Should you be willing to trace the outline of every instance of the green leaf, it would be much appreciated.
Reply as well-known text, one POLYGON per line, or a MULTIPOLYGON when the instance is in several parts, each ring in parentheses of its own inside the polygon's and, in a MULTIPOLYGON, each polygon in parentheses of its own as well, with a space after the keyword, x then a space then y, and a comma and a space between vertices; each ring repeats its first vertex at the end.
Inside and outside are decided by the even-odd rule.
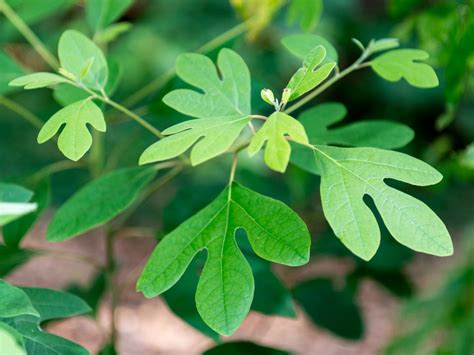
POLYGON ((24 74, 24 70, 6 54, 0 50, 0 95, 6 94, 12 91, 12 87, 9 87, 9 82, 19 76, 24 74))
POLYGON ((66 318, 91 312, 90 307, 82 300, 76 296, 65 292, 51 289, 40 288, 20 287, 25 292, 34 308, 39 312, 39 321, 41 322, 54 319, 66 318))
POLYGON ((181 225, 162 240, 158 245, 149 260, 138 282, 137 289, 143 292, 146 297, 154 297, 169 289, 178 281, 196 254, 203 249, 207 249, 208 255, 196 292, 196 305, 199 313, 205 322, 218 333, 228 335, 236 330, 247 314, 251 306, 254 290, 254 283, 251 269, 237 245, 234 235, 235 229, 244 228, 250 243, 256 254, 264 259, 286 265, 297 266, 305 264, 309 258, 310 237, 306 225, 294 212, 281 202, 258 194, 237 184, 233 184, 221 193, 211 204, 181 225))
POLYGON ((47 240, 52 241, 63 241, 84 233, 111 220, 129 207, 138 197, 143 188, 152 180, 156 173, 155 169, 133 168, 128 168, 115 171, 107 174, 93 181, 84 187, 75 194, 62 206, 58 210, 51 221, 47 231, 47 240))
MULTIPOLYGON (((414 133, 412 129, 405 125, 395 122, 380 120, 371 120, 359 121, 335 128, 330 126, 340 123, 347 114, 347 110, 344 105, 337 103, 325 103, 316 106, 302 113, 298 119, 304 127, 310 143, 324 145, 331 144, 347 146, 372 147, 386 149, 394 149, 403 147, 413 139, 414 133)), ((291 162, 301 168, 314 174, 320 174, 319 166, 314 158, 312 149, 298 144, 292 144, 292 149, 291 162)))
POLYGON ((90 312, 90 308, 81 300, 75 296, 60 291, 38 288, 18 288, 29 301, 32 306, 38 311, 35 316, 18 315, 12 318, 6 318, 0 319, 0 321, 15 329, 23 338, 25 347, 28 354, 56 354, 85 355, 89 353, 85 349, 78 345, 55 335, 43 332, 39 324, 44 321, 69 317, 90 312))
POLYGON ((338 54, 336 50, 332 44, 324 38, 320 36, 311 34, 295 34, 283 37, 282 41, 282 45, 286 48, 293 54, 299 58, 303 59, 309 54, 311 50, 320 45, 326 49, 326 57, 324 62, 338 62, 338 54))
POLYGON ((418 62, 429 59, 429 55, 425 51, 413 49, 401 49, 390 51, 377 57, 370 62, 373 69, 377 74, 386 80, 394 82, 398 81, 404 78, 410 85, 421 88, 432 88, 438 86, 439 82, 436 73, 430 65, 418 62))
POLYGON ((266 142, 265 155, 264 159, 267 165, 272 169, 281 172, 285 171, 289 161, 291 152, 291 147, 286 137, 289 136, 296 142, 303 144, 308 144, 308 139, 306 135, 305 130, 302 124, 287 114, 280 112, 274 112, 267 120, 261 129, 254 135, 248 148, 248 152, 250 156, 256 155, 266 142))
POLYGON ((101 30, 105 28, 121 17, 129 7, 133 4, 133 0, 88 0, 86 8, 86 19, 89 24, 96 32, 101 30))
POLYGON ((28 203, 34 194, 32 192, 20 186, 12 184, 0 183, 0 226, 5 225, 19 218, 36 210, 38 205, 35 203, 28 203))
POLYGON ((364 331, 364 327, 361 315, 358 306, 354 303, 353 296, 348 290, 337 290, 329 279, 313 279, 297 286, 294 290, 294 295, 297 302, 302 306, 304 310, 315 324, 332 332, 342 337, 355 340, 362 338, 364 331))
POLYGON ((67 30, 62 35, 59 41, 58 51, 61 67, 75 76, 76 81, 93 90, 100 90, 104 89, 108 79, 108 68, 106 60, 101 50, 88 38, 79 32, 72 30, 67 30), (83 76, 83 69, 91 62, 87 75, 83 76))
POLYGON ((373 40, 370 42, 367 49, 369 54, 371 54, 396 48, 400 46, 399 41, 397 38, 384 38, 386 39, 373 40))
POLYGON ((220 344, 208 350, 203 353, 205 355, 235 355, 248 354, 271 355, 286 355, 290 353, 283 351, 255 344, 250 342, 242 341, 232 341, 222 344, 220 344))
POLYGON ((204 93, 186 89, 175 90, 167 94, 163 100, 167 105, 184 114, 199 119, 183 122, 167 129, 162 133, 168 136, 149 147, 140 158, 140 164, 143 164, 170 159, 180 155, 194 145, 191 152, 191 161, 193 165, 197 165, 223 153, 230 147, 250 120, 251 107, 250 102, 250 74, 244 60, 235 52, 228 49, 222 49, 218 57, 218 66, 222 81, 220 78, 215 66, 208 57, 198 54, 184 54, 178 57, 176 65, 177 75, 186 82, 202 90, 204 93))
POLYGON ((12 247, 18 247, 21 241, 35 223, 40 216, 49 205, 50 199, 50 185, 48 180, 44 180, 38 184, 35 189, 35 200, 38 206, 35 212, 24 216, 15 221, 12 222, 3 227, 3 239, 6 245, 12 247))
POLYGON ((34 252, 29 250, 13 248, 4 246, 5 245, 0 245, 0 278, 6 276, 13 270, 19 266, 27 262, 31 257, 35 255, 34 252))
POLYGON ((0 280, 0 318, 7 318, 14 317, 22 315, 29 315, 38 316, 39 314, 25 292, 21 289, 17 287, 13 286, 2 280, 0 280))
POLYGON ((132 24, 128 22, 120 22, 111 25, 107 27, 102 31, 98 33, 95 37, 95 41, 100 45, 105 45, 117 39, 118 37, 127 32, 132 28, 132 24))
POLYGON ((13 80, 8 84, 11 86, 15 86, 24 87, 24 89, 35 89, 42 88, 59 84, 60 83, 64 83, 68 81, 65 78, 56 74, 45 72, 40 72, 36 73, 30 74, 22 76, 13 80))
POLYGON ((446 227, 436 214, 422 202, 385 184, 384 179, 393 179, 414 185, 423 186, 435 184, 442 179, 441 174, 427 164, 406 154, 372 148, 342 148, 323 146, 314 146, 314 156, 320 166, 321 175, 321 195, 323 211, 336 236, 355 254, 365 260, 371 259, 377 250, 380 242, 380 232, 375 217, 363 200, 364 195, 370 195, 388 230, 397 241, 413 250, 439 256, 447 256, 453 254, 453 245, 446 227))
MULTIPOLYGON (((33 24, 38 22, 54 14, 59 12, 64 11, 71 7, 75 4, 74 0, 53 0, 45 1, 23 0, 7 0, 6 2, 12 7, 20 18, 28 24, 33 24)), ((1 28, 0 26, 0 33, 2 33, 1 28)))
POLYGON ((12 328, 3 323, 0 322, 0 339, 1 349, 2 353, 9 355, 27 355, 26 350, 25 352, 24 346, 21 335, 19 334, 12 328))
POLYGON ((289 101, 294 100, 315 88, 325 80, 330 74, 336 65, 337 63, 333 62, 322 64, 326 56, 326 49, 320 45, 311 50, 305 58, 304 57, 303 67, 299 69, 292 77, 286 87, 291 90, 289 101))
POLYGON ((287 20, 290 25, 298 21, 301 28, 305 31, 311 31, 315 29, 320 20, 323 10, 323 0, 292 0, 288 12, 287 20))
POLYGON ((40 131, 37 139, 39 144, 41 144, 51 139, 60 129, 64 124, 65 126, 59 135, 58 144, 59 150, 69 159, 76 161, 80 159, 90 148, 92 144, 92 137, 87 127, 88 124, 101 132, 106 132, 106 123, 102 112, 97 105, 90 98, 74 103, 65 107, 52 116, 44 125, 40 131))

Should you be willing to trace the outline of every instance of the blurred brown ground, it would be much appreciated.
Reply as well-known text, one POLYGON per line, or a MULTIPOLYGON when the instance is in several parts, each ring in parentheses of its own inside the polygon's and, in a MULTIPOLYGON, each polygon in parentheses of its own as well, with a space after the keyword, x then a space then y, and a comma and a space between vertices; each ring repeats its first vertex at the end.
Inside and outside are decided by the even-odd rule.
MULTIPOLYGON (((121 355, 186 354, 199 354, 213 345, 213 341, 202 335, 175 316, 160 298, 148 300, 134 290, 135 282, 155 242, 149 238, 123 236, 117 240, 115 251, 119 260, 118 280, 121 285, 120 302, 117 310, 118 350, 121 355)), ((251 313, 239 330, 229 340, 250 340, 263 345, 272 346, 297 354, 352 355, 366 355, 379 354, 397 331, 396 323, 401 303, 387 291, 373 282, 366 280, 358 293, 358 301, 361 307, 365 324, 365 338, 361 341, 347 341, 315 327, 300 311, 297 320, 251 313)), ((60 289, 74 283, 87 285, 95 272, 95 267, 90 262, 77 259, 76 254, 87 259, 92 258, 103 265, 104 239, 100 230, 72 240, 58 244, 47 243, 44 239, 46 223, 42 222, 27 237, 22 246, 50 250, 50 255, 37 256, 11 274, 6 280, 15 284, 60 289)), ((77 317, 48 324, 48 330, 83 345, 93 354, 97 353, 105 339, 110 321, 107 298, 100 305, 98 322, 89 317, 77 317)), ((288 285, 315 275, 331 275, 336 277, 344 275, 352 266, 349 262, 327 258, 321 258, 316 262, 298 269, 280 268, 276 270, 288 285)), ((408 271, 417 288, 429 288, 449 266, 452 260, 420 256, 409 266, 408 271)))

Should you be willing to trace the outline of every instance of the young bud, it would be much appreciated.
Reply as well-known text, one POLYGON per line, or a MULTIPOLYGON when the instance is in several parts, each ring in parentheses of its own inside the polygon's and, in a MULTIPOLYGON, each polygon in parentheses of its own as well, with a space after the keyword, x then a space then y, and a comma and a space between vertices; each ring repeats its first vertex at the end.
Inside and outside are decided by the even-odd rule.
POLYGON ((58 72, 63 76, 73 81, 77 81, 77 80, 76 76, 72 73, 63 68, 59 68, 58 72))
POLYGON ((274 102, 275 100, 273 92, 269 89, 263 89, 261 92, 261 98, 266 102, 271 105, 274 105, 274 102))
POLYGON ((290 88, 286 88, 283 90, 281 102, 282 106, 286 106, 286 105, 288 102, 292 93, 292 90, 290 88))

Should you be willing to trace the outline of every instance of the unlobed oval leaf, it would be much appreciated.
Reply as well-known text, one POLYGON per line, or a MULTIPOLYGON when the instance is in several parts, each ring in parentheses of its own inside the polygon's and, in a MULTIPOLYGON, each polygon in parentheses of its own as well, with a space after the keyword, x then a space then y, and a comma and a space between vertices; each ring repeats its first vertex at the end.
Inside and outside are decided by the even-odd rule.
POLYGON ((108 79, 108 68, 106 60, 100 48, 91 40, 81 33, 74 30, 67 30, 62 35, 59 41, 58 51, 61 67, 70 73, 74 75, 76 80, 91 89, 100 90, 104 89, 108 79), (84 68, 88 67, 87 73, 84 76, 84 68))
POLYGON ((23 76, 19 77, 13 80, 8 84, 11 86, 17 86, 24 87, 24 89, 36 89, 55 85, 67 82, 67 79, 59 75, 53 73, 43 72, 39 72, 37 73, 30 74, 23 76))
POLYGON ((8 283, 0 279, 0 318, 7 318, 14 317, 22 315, 29 315, 38 316, 39 314, 37 309, 33 305, 27 295, 23 290, 8 283))
POLYGON ((127 208, 135 201, 143 187, 147 185, 156 174, 155 169, 133 168, 114 171, 93 181, 80 190, 74 195, 62 206, 58 210, 54 216, 48 228, 47 237, 48 241, 61 241, 72 238, 78 235, 86 232, 111 220, 127 208))
MULTIPOLYGON (((333 128, 331 126, 339 123, 343 120, 347 113, 345 106, 339 103, 333 102, 328 102, 316 106, 303 112, 298 118, 307 133, 310 144, 331 144, 345 146, 368 147, 387 149, 394 149, 403 147, 413 139, 414 133, 411 128, 401 123, 383 120, 364 120, 333 128)), ((291 162, 303 169, 314 174, 320 174, 319 166, 314 158, 314 151, 310 148, 297 144, 292 144, 292 149, 291 162)))
POLYGON ((320 36, 312 34, 295 34, 283 37, 282 41, 282 45, 286 48, 293 54, 299 58, 304 59, 316 46, 322 45, 326 50, 326 57, 323 62, 338 62, 338 54, 336 50, 332 44, 324 38, 320 36))

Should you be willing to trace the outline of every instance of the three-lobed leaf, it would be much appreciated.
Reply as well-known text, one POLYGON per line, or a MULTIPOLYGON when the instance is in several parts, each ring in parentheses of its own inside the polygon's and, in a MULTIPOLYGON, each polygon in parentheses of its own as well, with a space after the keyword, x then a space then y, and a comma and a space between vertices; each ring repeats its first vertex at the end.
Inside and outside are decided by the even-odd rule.
POLYGON ((275 112, 267 119, 265 123, 252 139, 248 149, 249 156, 252 156, 259 152, 266 142, 266 145, 264 158, 267 165, 272 169, 281 172, 285 172, 290 159, 291 151, 291 146, 287 139, 288 136, 294 141, 303 144, 308 144, 308 138, 305 132, 303 125, 292 117, 282 112, 275 112))
POLYGON ((290 90, 289 102, 290 101, 294 100, 308 92, 316 87, 328 77, 336 65, 336 62, 331 62, 322 64, 326 56, 326 49, 320 45, 311 50, 305 57, 302 68, 298 69, 296 73, 291 78, 286 87, 290 90))
POLYGON ((398 49, 396 50, 392 50, 377 57, 370 62, 373 69, 376 73, 386 80, 394 82, 398 81, 404 78, 410 85, 421 88, 432 88, 440 85, 435 71, 429 64, 419 62, 429 59, 429 55, 425 51, 414 49, 398 49))
POLYGON ((88 124, 100 132, 106 132, 106 123, 102 112, 98 106, 89 98, 68 105, 53 115, 44 125, 40 131, 37 140, 41 144, 49 140, 56 135, 63 125, 65 125, 59 136, 58 143, 59 150, 69 159, 76 161, 80 159, 90 148, 92 144, 92 137, 87 126, 88 124))
POLYGON ((413 197, 387 185, 384 179, 392 179, 418 186, 434 185, 442 179, 442 175, 428 164, 402 153, 372 148, 343 148, 324 146, 314 146, 314 157, 319 165, 321 173, 321 196, 324 215, 338 238, 355 254, 365 260, 371 259, 377 250, 380 242, 380 231, 375 217, 363 199, 366 194, 371 197, 389 232, 398 242, 416 251, 439 256, 447 256, 453 254, 453 246, 449 233, 441 220, 427 205, 413 197))
POLYGON ((179 226, 159 243, 149 260, 138 282, 137 289, 147 297, 157 296, 172 287, 180 278, 197 253, 203 249, 207 250, 208 256, 197 287, 196 296, 196 305, 199 313, 203 319, 212 329, 221 334, 229 335, 239 326, 249 311, 254 291, 254 283, 251 268, 237 245, 234 234, 237 229, 243 228, 253 249, 258 256, 271 261, 292 266, 304 265, 309 259, 310 238, 306 225, 293 211, 281 202, 258 194, 237 184, 232 184, 221 193, 211 204, 179 226))
MULTIPOLYGON (((340 123, 347 114, 347 109, 343 104, 332 102, 328 102, 316 106, 303 112, 298 119, 304 127, 311 144, 326 145, 333 145, 364 147, 370 147, 386 149, 396 149, 404 146, 412 140, 414 136, 413 130, 409 127, 397 122, 382 120, 364 120, 333 128, 330 126, 340 123)), ((291 162, 303 169, 315 174, 320 174, 319 167, 314 158, 314 153, 311 148, 298 144, 292 144, 292 149, 291 162)))
POLYGON ((57 211, 49 225, 47 233, 47 240, 52 241, 63 241, 84 233, 109 221, 118 215, 131 205, 138 197, 143 188, 151 181, 156 174, 155 169, 141 168, 126 168, 109 173, 93 181, 77 192, 62 206, 57 211))
POLYGON ((191 161, 194 166, 225 152, 237 138, 249 121, 251 112, 250 95, 250 73, 243 59, 234 51, 227 49, 222 49, 219 54, 217 63, 219 72, 211 60, 203 55, 190 53, 181 55, 177 60, 176 68, 177 75, 186 82, 200 89, 203 93, 187 89, 174 90, 166 95, 163 100, 167 105, 184 114, 199 119, 183 122, 167 129, 162 133, 167 136, 145 150, 140 159, 140 164, 144 164, 173 158, 183 153, 193 146, 191 153, 191 161))

